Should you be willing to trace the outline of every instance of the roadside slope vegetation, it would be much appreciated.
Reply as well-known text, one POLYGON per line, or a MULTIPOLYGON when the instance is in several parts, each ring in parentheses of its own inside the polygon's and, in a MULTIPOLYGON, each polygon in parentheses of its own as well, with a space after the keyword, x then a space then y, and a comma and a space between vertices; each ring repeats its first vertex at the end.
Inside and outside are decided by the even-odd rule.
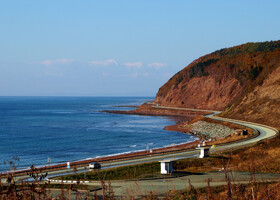
POLYGON ((161 87, 158 92, 154 102, 164 106, 172 106, 192 108, 218 110, 225 111, 220 115, 227 117, 262 123, 279 128, 280 106, 280 41, 270 41, 272 42, 249 43, 229 48, 219 50, 201 57, 196 60, 173 76, 170 80, 161 87))

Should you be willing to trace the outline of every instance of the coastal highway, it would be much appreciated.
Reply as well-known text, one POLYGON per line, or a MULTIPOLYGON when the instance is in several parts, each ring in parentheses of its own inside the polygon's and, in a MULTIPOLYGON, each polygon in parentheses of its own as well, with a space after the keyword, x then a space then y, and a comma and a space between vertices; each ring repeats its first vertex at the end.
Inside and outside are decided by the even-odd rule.
MULTIPOLYGON (((262 140, 272 138, 277 135, 279 131, 275 128, 259 124, 243 121, 225 118, 215 116, 220 113, 220 111, 193 109, 173 107, 155 106, 151 106, 158 109, 170 109, 181 110, 206 112, 211 113, 204 116, 210 118, 217 120, 224 121, 233 123, 238 124, 251 128, 257 132, 259 132, 258 136, 250 139, 234 143, 222 145, 217 146, 214 151, 223 151, 235 149, 254 144, 262 140)), ((147 156, 143 158, 138 158, 126 160, 118 161, 114 161, 102 164, 103 168, 110 168, 118 166, 122 166, 147 162, 158 161, 168 159, 175 160, 185 158, 194 157, 199 154, 198 150, 191 150, 189 151, 179 152, 153 156, 147 154, 147 156)), ((84 168, 78 168, 78 170, 84 170, 84 168)))
MULTIPOLYGON (((114 194, 117 196, 133 195, 132 196, 147 194, 151 191, 155 191, 159 194, 163 194, 167 191, 172 190, 182 190, 189 186, 188 181, 190 181, 195 188, 208 186, 205 180, 212 180, 211 186, 219 186, 229 184, 224 179, 224 172, 210 172, 212 173, 194 174, 190 174, 180 177, 168 179, 152 179, 146 180, 118 181, 111 181, 111 185, 114 190, 114 194)), ((158 109, 177 109, 192 111, 197 111, 210 112, 211 114, 204 115, 206 117, 217 120, 229 122, 242 125, 251 128, 259 133, 256 137, 230 144, 218 145, 214 151, 222 151, 240 148, 246 146, 254 144, 262 140, 275 137, 279 132, 278 130, 272 127, 254 123, 231 119, 223 118, 214 115, 221 113, 218 111, 214 111, 182 108, 164 107, 155 106, 158 109)), ((107 167, 120 166, 160 160, 167 159, 177 159, 190 157, 198 155, 198 150, 193 150, 177 153, 170 153, 166 155, 154 156, 150 156, 148 155, 144 158, 135 159, 116 162, 104 163, 102 167, 107 167)), ((249 184, 252 177, 251 173, 243 172, 232 172, 230 175, 234 183, 238 183, 249 184)), ((276 174, 255 173, 254 177, 256 181, 279 181, 280 176, 276 174)), ((98 186, 100 185, 99 181, 92 181, 87 184, 98 186)))
MULTIPOLYGON (((173 109, 178 110, 197 111, 207 112, 212 113, 204 116, 210 118, 217 120, 224 121, 242 125, 253 129, 260 133, 256 137, 245 140, 239 142, 221 145, 217 145, 214 151, 223 151, 235 149, 254 144, 262 140, 272 138, 276 136, 279 132, 277 129, 264 125, 249 122, 238 120, 231 119, 214 116, 220 113, 219 111, 207 110, 193 109, 173 107, 155 106, 151 106, 157 109, 173 109)), ((168 159, 175 160, 185 158, 193 157, 198 155, 198 150, 188 150, 190 151, 178 152, 171 152, 167 154, 159 155, 152 156, 148 154, 144 157, 124 160, 116 161, 116 160, 104 163, 102 165, 103 168, 110 168, 118 166, 122 166, 141 163, 147 162, 164 160, 168 159)), ((60 169, 58 170, 52 171, 48 173, 50 178, 54 176, 73 173, 73 169, 60 169)), ((88 171, 88 167, 77 167, 77 171, 83 172, 84 171, 88 171)), ((22 180, 28 177, 24 175, 19 177, 18 175, 17 180, 22 180)))
POLYGON ((154 108, 159 109, 182 110, 200 112, 208 112, 211 114, 207 114, 203 116, 209 118, 216 120, 223 121, 224 121, 241 125, 252 129, 259 133, 259 135, 253 138, 235 143, 228 144, 222 145, 218 145, 215 150, 218 151, 222 151, 240 148, 246 146, 254 144, 262 140, 269 139, 275 137, 276 137, 279 132, 280 131, 272 127, 260 124, 245 121, 226 118, 224 118, 216 116, 218 114, 222 112, 220 111, 208 110, 196 109, 182 108, 176 107, 156 106, 151 106, 154 108))
MULTIPOLYGON (((151 106, 158 109, 170 109, 181 110, 207 112, 211 113, 204 116, 212 119, 229 122, 245 126, 254 130, 259 133, 256 137, 245 140, 239 142, 222 145, 217 145, 214 151, 223 151, 236 149, 254 144, 262 140, 269 139, 274 137, 280 132, 276 129, 265 125, 249 122, 238 120, 219 117, 215 116, 220 113, 220 111, 193 109, 173 107, 155 106, 151 106)), ((177 160, 177 159, 193 157, 198 155, 198 150, 192 150, 183 152, 175 153, 171 153, 163 155, 153 156, 147 155, 147 157, 130 160, 118 161, 102 164, 106 167, 115 166, 119 166, 133 164, 148 162, 154 161, 158 161, 166 159, 170 159, 177 160)))

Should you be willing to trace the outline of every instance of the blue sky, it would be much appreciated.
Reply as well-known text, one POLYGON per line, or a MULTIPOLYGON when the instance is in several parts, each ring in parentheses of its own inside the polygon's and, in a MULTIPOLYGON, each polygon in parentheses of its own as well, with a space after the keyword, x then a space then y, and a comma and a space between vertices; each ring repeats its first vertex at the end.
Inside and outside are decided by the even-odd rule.
POLYGON ((82 1, 70 0, 50 1, 24 0, 0 1, 0 96, 143 96, 155 96, 159 87, 165 83, 171 76, 186 66, 196 58, 221 48, 233 46, 248 42, 279 40, 280 32, 280 1, 237 0, 233 1, 215 0, 196 1, 180 0, 171 1, 163 0, 106 0, 102 1, 86 0, 82 1))

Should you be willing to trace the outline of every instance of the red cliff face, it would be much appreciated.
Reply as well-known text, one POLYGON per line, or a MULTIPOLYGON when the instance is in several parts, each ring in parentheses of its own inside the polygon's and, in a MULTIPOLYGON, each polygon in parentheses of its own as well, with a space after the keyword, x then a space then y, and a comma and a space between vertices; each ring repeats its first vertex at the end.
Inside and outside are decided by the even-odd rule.
POLYGON ((227 111, 226 115, 230 116, 249 111, 247 107, 254 102, 262 102, 266 99, 272 104, 278 103, 279 99, 272 97, 276 97, 272 91, 277 91, 280 95, 279 86, 280 80, 274 80, 273 77, 279 76, 280 56, 280 40, 274 42, 250 43, 230 48, 220 50, 204 56, 196 60, 192 63, 176 74, 166 83, 160 88, 155 99, 155 103, 168 106, 175 106, 192 108, 211 109, 227 111))
POLYGON ((261 85, 256 86, 253 91, 245 95, 240 103, 224 112, 222 116, 256 122, 269 125, 280 128, 280 68, 279 66, 278 68, 268 75, 261 85))
POLYGON ((168 93, 164 96, 156 96, 155 102, 160 104, 191 108, 207 109, 222 110, 227 107, 236 96, 240 95, 241 91, 242 91, 242 87, 238 81, 234 78, 223 78, 219 81, 216 81, 214 77, 210 76, 204 77, 197 77, 193 78, 186 82, 178 85, 177 87, 173 86, 168 93))

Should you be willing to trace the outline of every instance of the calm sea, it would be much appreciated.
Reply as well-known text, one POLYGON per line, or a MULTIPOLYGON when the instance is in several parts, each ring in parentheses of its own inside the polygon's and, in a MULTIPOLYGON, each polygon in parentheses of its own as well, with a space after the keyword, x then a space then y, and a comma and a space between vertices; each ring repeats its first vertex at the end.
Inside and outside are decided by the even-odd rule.
POLYGON ((33 165, 38 166, 47 165, 49 160, 52 163, 60 163, 100 156, 116 154, 141 150, 148 148, 156 148, 177 143, 192 141, 196 138, 189 135, 163 130, 164 126, 176 123, 171 118, 161 117, 109 114, 99 110, 130 109, 116 106, 121 105, 138 105, 153 99, 146 97, 58 97, 0 97, 0 171, 8 170, 9 166, 2 163, 6 160, 11 160, 14 155, 20 159, 18 168, 25 168, 33 165))

